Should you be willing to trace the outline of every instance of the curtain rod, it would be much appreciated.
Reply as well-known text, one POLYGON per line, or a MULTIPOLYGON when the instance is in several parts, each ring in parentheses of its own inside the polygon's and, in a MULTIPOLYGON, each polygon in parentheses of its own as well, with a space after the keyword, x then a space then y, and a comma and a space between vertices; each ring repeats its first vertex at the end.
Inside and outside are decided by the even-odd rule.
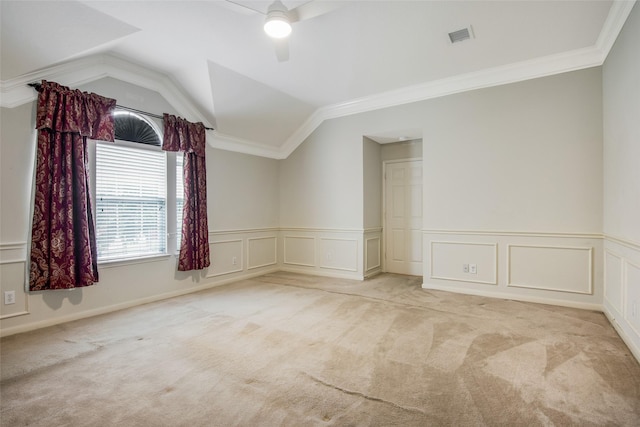
MULTIPOLYGON (((119 105, 116 105, 116 107, 125 110, 142 114, 152 117, 157 118, 162 120, 163 116, 157 114, 151 113, 133 108, 119 105)), ((41 87, 41 83, 28 83, 27 85, 33 88, 38 91, 39 91, 41 87)), ((204 126, 206 130, 214 130, 216 129, 208 127, 204 126)))

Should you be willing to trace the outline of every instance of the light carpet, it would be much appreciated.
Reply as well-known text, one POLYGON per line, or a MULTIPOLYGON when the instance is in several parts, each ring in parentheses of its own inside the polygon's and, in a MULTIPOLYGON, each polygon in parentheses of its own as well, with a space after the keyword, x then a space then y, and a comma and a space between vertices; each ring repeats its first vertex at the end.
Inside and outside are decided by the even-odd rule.
POLYGON ((481 426, 640 426, 640 366, 602 313, 561 307, 422 290, 421 278, 386 274, 361 282, 280 272, 138 307, 5 338, 1 342, 1 422, 3 426, 481 426))

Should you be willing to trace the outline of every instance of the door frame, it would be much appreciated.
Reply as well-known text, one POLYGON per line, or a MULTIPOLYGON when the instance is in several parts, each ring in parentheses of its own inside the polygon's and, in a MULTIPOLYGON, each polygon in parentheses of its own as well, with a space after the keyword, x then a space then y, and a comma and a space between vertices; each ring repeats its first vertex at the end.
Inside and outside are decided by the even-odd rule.
MULTIPOLYGON (((386 258, 387 253, 386 240, 386 200, 387 196, 386 183, 386 179, 387 165, 390 164, 423 161, 423 157, 413 157, 411 158, 407 158, 388 160, 384 160, 382 163, 382 222, 381 245, 382 254, 381 255, 382 260, 381 264, 382 268, 382 272, 387 272, 386 264, 387 264, 386 258)), ((423 183, 423 194, 424 192, 424 181, 423 183)), ((424 271, 424 264, 423 266, 423 273, 424 271)), ((423 219, 424 221, 424 214, 423 219)))

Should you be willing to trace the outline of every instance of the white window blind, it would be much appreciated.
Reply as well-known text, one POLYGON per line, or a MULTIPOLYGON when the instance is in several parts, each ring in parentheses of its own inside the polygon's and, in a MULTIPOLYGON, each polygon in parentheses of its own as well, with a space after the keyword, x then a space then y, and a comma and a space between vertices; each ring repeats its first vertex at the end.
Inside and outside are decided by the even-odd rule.
POLYGON ((134 148, 127 146, 104 143, 97 143, 96 148, 96 224, 98 261, 106 261, 127 259, 157 255, 166 253, 166 207, 167 203, 166 192, 166 154, 158 149, 134 148))
POLYGON ((176 152, 176 216, 177 220, 176 229, 176 237, 177 244, 176 248, 179 253, 180 248, 182 231, 182 220, 184 200, 183 168, 184 154, 180 152, 176 152))

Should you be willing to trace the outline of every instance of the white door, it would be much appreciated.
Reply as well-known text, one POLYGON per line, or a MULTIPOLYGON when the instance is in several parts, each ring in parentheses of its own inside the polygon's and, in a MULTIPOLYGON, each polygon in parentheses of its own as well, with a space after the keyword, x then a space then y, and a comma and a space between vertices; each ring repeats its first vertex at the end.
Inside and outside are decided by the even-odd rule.
POLYGON ((386 272, 413 275, 422 275, 422 160, 385 163, 385 210, 384 231, 386 272))

